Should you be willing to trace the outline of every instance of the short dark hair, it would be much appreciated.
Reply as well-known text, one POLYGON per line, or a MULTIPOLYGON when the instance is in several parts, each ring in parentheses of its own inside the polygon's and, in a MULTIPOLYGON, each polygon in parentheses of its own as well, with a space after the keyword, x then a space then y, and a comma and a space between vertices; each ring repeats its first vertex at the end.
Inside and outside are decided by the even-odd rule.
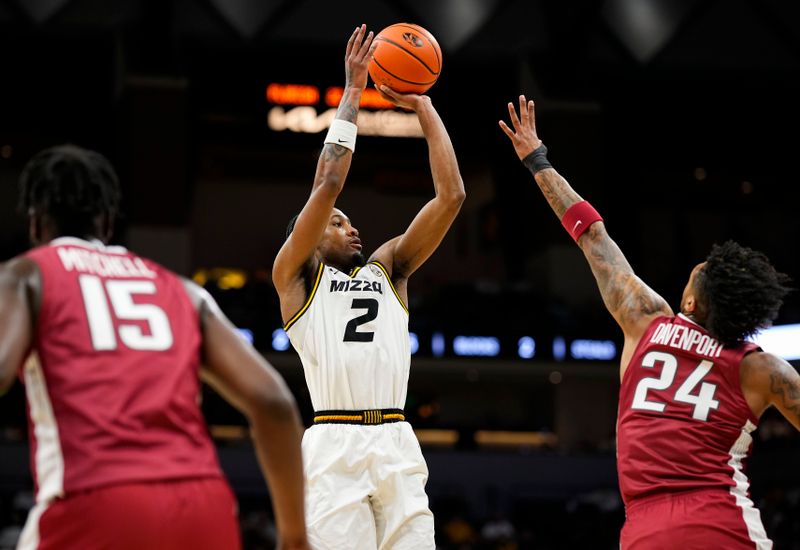
POLYGON ((785 297, 791 289, 787 286, 790 281, 789 277, 775 269, 764 254, 728 240, 725 244, 713 246, 704 266, 698 273, 696 283, 700 292, 700 298, 705 304, 707 311, 705 326, 709 333, 725 345, 735 345, 764 328, 768 327, 776 317, 785 297))
POLYGON ((287 240, 291 233, 292 233, 295 226, 297 220, 300 214, 298 213, 293 216, 290 220, 287 226, 285 237, 287 240))
POLYGON ((95 221, 99 215, 107 215, 111 221, 118 213, 121 196, 119 180, 110 162, 100 153, 69 144, 64 144, 45 149, 34 155, 24 168, 20 176, 20 209, 27 213, 32 210, 40 214, 47 214, 55 223, 60 235, 86 236, 95 235, 95 221))

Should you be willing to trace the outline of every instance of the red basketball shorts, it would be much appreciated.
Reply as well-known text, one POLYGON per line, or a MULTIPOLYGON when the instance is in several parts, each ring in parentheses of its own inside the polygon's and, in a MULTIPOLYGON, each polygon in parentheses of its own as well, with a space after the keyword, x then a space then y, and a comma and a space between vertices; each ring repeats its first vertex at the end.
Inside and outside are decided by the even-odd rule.
POLYGON ((621 550, 698 550, 721 549, 730 550, 767 550, 772 548, 772 543, 767 537, 758 511, 748 497, 739 498, 729 492, 714 489, 653 496, 630 503, 626 510, 626 521, 621 531, 621 550))
POLYGON ((31 512, 18 548, 45 550, 95 549, 100 550, 198 550, 237 549, 241 548, 236 501, 227 483, 219 478, 194 479, 123 484, 82 491, 46 504, 38 504, 31 512))

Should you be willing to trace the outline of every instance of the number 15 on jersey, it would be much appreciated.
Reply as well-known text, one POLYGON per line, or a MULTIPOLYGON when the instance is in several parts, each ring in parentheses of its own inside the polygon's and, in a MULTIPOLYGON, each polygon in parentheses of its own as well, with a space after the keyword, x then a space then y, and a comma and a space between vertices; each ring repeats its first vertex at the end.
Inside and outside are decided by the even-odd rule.
POLYGON ((168 317, 162 308, 154 304, 137 303, 133 299, 137 296, 152 296, 156 294, 156 286, 153 281, 137 280, 104 280, 92 275, 80 275, 79 282, 86 312, 93 348, 98 351, 118 349, 117 337, 129 349, 145 351, 165 351, 173 346, 173 334, 168 317), (141 323, 147 324, 149 334, 143 330, 141 323), (117 318, 115 322, 111 312, 117 318))

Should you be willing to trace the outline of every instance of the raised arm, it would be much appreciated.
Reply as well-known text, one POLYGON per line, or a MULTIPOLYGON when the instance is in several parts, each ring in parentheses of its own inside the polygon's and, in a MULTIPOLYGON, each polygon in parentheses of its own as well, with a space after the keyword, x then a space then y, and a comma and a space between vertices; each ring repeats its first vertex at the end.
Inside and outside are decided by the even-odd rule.
POLYGON ((22 366, 33 344, 35 309, 39 295, 38 290, 40 279, 35 263, 25 258, 20 258, 0 265, 0 396, 12 385, 19 370, 22 366))
MULTIPOLYGON (((672 310, 664 300, 637 277, 621 251, 608 234, 601 219, 577 217, 569 219, 567 230, 574 235, 582 229, 577 241, 589 263, 606 306, 625 334, 626 344, 635 344, 651 320, 658 315, 672 315, 672 310), (585 222, 590 227, 580 227, 585 222)), ((512 102, 508 106, 513 131, 503 120, 499 122, 501 128, 510 139, 520 159, 532 173, 536 182, 553 210, 563 223, 568 211, 582 203, 582 199, 559 173, 549 165, 545 156, 546 151, 536 131, 534 101, 527 101, 522 94, 519 99, 519 117, 512 102)), ((627 363, 623 356, 623 365, 627 363)))
POLYGON ((184 285, 200 315, 203 334, 203 378, 210 386, 247 417, 260 465, 268 483, 277 525, 283 549, 307 549, 304 513, 304 487, 301 452, 302 425, 294 398, 281 377, 236 331, 208 293, 190 281, 185 281, 184 285))
POLYGON ((311 259, 327 225, 336 200, 343 188, 350 165, 355 144, 355 128, 361 97, 367 81, 367 68, 374 51, 373 32, 366 33, 366 25, 356 29, 348 41, 345 60, 346 76, 345 89, 333 123, 343 131, 329 133, 320 155, 310 196, 300 213, 293 230, 276 257, 273 268, 273 281, 281 299, 282 310, 290 312, 283 315, 285 319, 293 314, 305 299, 302 282, 303 273, 311 259))
POLYGON ((386 266, 400 293, 405 295, 405 286, 403 282, 427 260, 440 244, 456 217, 465 198, 465 192, 451 140, 442 121, 428 96, 412 94, 398 94, 385 86, 381 86, 380 90, 383 95, 399 106, 414 111, 417 115, 428 145, 429 159, 435 191, 435 197, 425 204, 406 230, 404 234, 386 243, 371 256, 386 266))

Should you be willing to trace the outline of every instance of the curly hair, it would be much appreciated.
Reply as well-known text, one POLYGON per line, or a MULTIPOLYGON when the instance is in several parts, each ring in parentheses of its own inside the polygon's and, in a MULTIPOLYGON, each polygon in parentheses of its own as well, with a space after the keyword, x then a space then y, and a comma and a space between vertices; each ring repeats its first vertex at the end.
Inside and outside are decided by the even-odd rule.
POLYGON ((725 345, 735 345, 760 330, 769 326, 776 317, 785 297, 791 289, 787 286, 790 280, 787 275, 777 272, 764 254, 730 241, 720 245, 714 245, 706 259, 706 265, 698 272, 696 284, 708 313, 704 324, 709 333, 725 345))
POLYGON ((60 234, 81 237, 94 235, 96 217, 106 214, 112 220, 119 211, 121 192, 118 178, 110 162, 100 153, 69 144, 56 146, 40 151, 25 166, 20 176, 20 210, 28 213, 47 214, 55 223, 60 234))

